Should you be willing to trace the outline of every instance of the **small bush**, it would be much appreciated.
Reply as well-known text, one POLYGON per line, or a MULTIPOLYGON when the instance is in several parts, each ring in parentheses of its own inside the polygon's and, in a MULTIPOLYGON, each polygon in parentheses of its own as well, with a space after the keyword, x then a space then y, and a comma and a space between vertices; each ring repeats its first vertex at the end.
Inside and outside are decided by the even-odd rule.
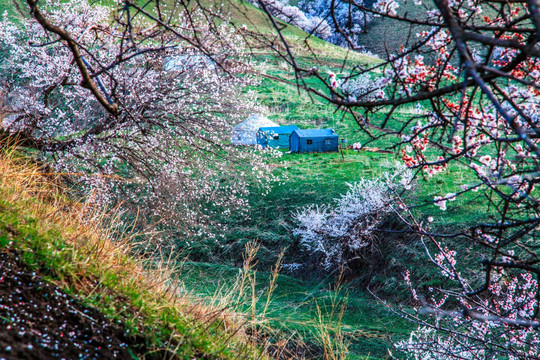
POLYGON ((334 205, 311 205, 296 213, 295 218, 299 225, 293 230, 293 234, 300 237, 300 244, 325 271, 330 271, 344 267, 352 271, 350 264, 354 261, 369 262, 369 256, 375 252, 379 246, 385 227, 396 226, 394 221, 388 221, 392 215, 400 215, 406 208, 402 199, 406 192, 412 188, 412 171, 400 165, 396 165, 392 172, 385 172, 382 177, 372 180, 363 179, 356 183, 349 184, 349 191, 336 200, 334 205))

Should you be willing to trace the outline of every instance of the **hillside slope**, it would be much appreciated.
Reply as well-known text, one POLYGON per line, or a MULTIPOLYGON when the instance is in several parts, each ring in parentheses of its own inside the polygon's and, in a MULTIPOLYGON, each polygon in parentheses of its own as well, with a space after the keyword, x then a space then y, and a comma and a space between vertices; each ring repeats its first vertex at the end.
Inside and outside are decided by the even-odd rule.
POLYGON ((112 241, 120 236, 113 231, 114 216, 91 213, 91 209, 68 199, 60 178, 47 173, 29 159, 18 155, 5 147, 0 155, 0 265, 2 272, 0 280, 0 333, 0 358, 54 358, 68 354, 67 358, 78 356, 85 358, 168 358, 172 359, 193 358, 224 359, 265 358, 262 350, 251 344, 239 325, 223 310, 200 305, 188 294, 181 294, 179 283, 166 266, 151 266, 143 259, 131 256, 127 239, 112 241))

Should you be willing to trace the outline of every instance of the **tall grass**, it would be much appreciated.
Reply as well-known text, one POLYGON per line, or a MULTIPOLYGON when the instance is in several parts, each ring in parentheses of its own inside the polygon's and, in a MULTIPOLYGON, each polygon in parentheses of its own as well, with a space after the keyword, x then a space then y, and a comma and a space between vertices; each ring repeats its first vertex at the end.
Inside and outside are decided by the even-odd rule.
POLYGON ((28 266, 42 273, 45 277, 79 298, 87 305, 95 307, 115 321, 123 321, 129 333, 140 335, 148 339, 148 349, 144 355, 153 358, 161 357, 176 358, 205 356, 215 358, 231 359, 246 358, 266 358, 263 349, 255 344, 252 337, 246 334, 245 326, 227 306, 213 307, 196 300, 192 294, 183 291, 175 265, 178 259, 171 256, 163 257, 157 262, 133 256, 131 244, 134 234, 130 231, 119 233, 118 229, 125 230, 118 212, 101 213, 92 207, 90 200, 84 203, 71 200, 62 177, 45 171, 42 166, 15 151, 13 146, 3 144, 0 159, 0 245, 5 251, 16 251, 22 253, 22 258, 28 266))

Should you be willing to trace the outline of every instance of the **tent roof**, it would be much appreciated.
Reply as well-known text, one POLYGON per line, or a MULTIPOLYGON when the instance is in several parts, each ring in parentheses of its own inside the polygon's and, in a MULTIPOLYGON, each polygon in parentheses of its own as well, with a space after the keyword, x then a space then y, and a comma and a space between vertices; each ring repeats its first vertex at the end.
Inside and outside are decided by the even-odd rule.
POLYGON ((252 114, 244 121, 238 124, 233 128, 231 136, 232 138, 232 143, 236 145, 256 145, 256 133, 260 127, 279 127, 279 125, 271 121, 263 115, 257 114, 252 114))
POLYGON ((287 125, 285 126, 275 126, 267 127, 269 126, 261 127, 260 126, 259 131, 272 132, 279 134, 290 133, 292 133, 292 131, 300 129, 295 125, 287 125))
POLYGON ((279 127, 279 125, 273 122, 264 116, 259 114, 252 114, 244 121, 238 124, 234 128, 234 130, 253 131, 257 131, 261 127, 279 127))
POLYGON ((298 129, 293 132, 296 132, 299 137, 320 137, 337 136, 337 135, 333 129, 329 128, 330 129, 304 129, 302 130, 298 129))

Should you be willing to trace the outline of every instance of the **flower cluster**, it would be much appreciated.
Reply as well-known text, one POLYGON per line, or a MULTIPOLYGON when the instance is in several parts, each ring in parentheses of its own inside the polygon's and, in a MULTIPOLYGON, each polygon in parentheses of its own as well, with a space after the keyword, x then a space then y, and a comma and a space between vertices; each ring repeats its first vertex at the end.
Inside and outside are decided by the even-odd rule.
POLYGON ((397 1, 393 0, 378 0, 374 5, 374 9, 382 13, 392 16, 396 16, 397 14, 397 8, 399 7, 399 3, 397 1))
POLYGON ((204 232, 212 222, 215 214, 226 214, 234 211, 245 215, 249 206, 246 200, 251 184, 266 185, 271 176, 265 161, 254 150, 227 147, 232 126, 254 111, 252 95, 240 93, 244 86, 257 83, 252 77, 234 75, 245 72, 247 59, 240 36, 224 24, 209 24, 202 12, 174 17, 186 25, 174 33, 123 13, 117 25, 109 23, 114 16, 109 8, 77 0, 61 3, 50 0, 43 4, 48 20, 65 30, 79 45, 87 71, 91 74, 95 87, 109 102, 118 106, 117 114, 109 114, 83 83, 69 47, 49 33, 35 20, 26 20, 17 25, 5 17, 0 25, 0 82, 7 91, 3 100, 8 113, 1 125, 1 130, 33 138, 44 159, 53 161, 57 171, 80 174, 76 179, 91 197, 94 206, 108 207, 119 205, 123 210, 127 220, 138 218, 137 224, 161 233, 160 240, 204 232), (129 21, 138 25, 128 31, 129 21))
POLYGON ((447 208, 447 201, 454 201, 456 198, 456 194, 452 193, 450 193, 443 197, 439 196, 435 196, 433 202, 434 200, 434 205, 438 206, 441 210, 445 211, 447 208))
POLYGON ((329 72, 329 84, 332 90, 333 88, 333 90, 337 89, 338 85, 336 74, 333 72, 329 72))
POLYGON ((335 200, 335 206, 323 205, 309 206, 296 213, 295 218, 299 225, 294 229, 293 234, 300 237, 300 242, 303 248, 320 261, 320 265, 326 270, 342 265, 347 265, 347 261, 355 257, 360 253, 376 246, 377 238, 375 230, 389 214, 402 212, 406 208, 398 194, 407 189, 412 189, 412 173, 409 169, 398 163, 391 172, 386 172, 380 179, 372 180, 365 179, 353 184, 349 184, 349 191, 340 198, 335 200))
POLYGON ((362 74, 354 77, 343 79, 339 82, 339 87, 348 100, 349 101, 366 101, 378 99, 385 99, 386 97, 384 90, 389 83, 387 78, 384 77, 372 80, 368 74, 362 74))

